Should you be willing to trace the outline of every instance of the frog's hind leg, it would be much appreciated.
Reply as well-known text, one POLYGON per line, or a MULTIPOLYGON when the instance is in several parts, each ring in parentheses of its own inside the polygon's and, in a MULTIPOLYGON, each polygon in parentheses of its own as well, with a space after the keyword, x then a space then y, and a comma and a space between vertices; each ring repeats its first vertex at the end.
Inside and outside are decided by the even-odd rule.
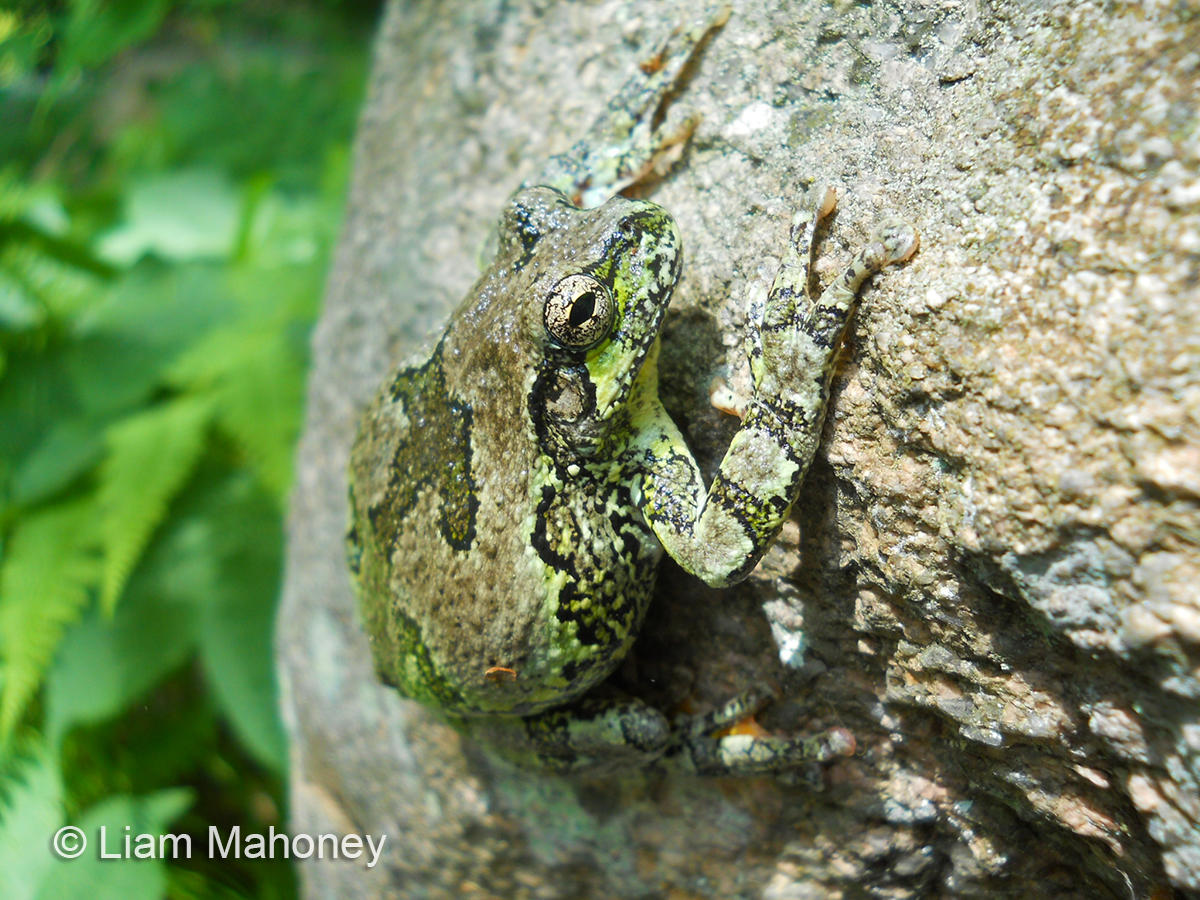
POLYGON ((751 717, 771 700, 770 694, 751 692, 738 697, 712 713, 691 718, 677 730, 672 754, 684 767, 703 775, 752 775, 777 774, 809 764, 829 762, 835 758, 852 755, 856 749, 854 737, 847 729, 838 727, 825 730, 805 738, 786 738, 766 733, 751 717))
POLYGON ((562 774, 606 775, 642 769, 660 759, 670 768, 705 775, 743 775, 776 774, 854 753, 854 737, 845 728, 832 728, 806 738, 787 738, 770 735, 758 728, 742 727, 773 698, 768 692, 748 692, 706 715, 688 716, 669 724, 665 715, 642 700, 615 692, 585 696, 571 705, 531 716, 456 720, 458 726, 491 754, 520 766, 562 774))
POLYGON ((685 144, 698 122, 698 116, 689 116, 680 121, 664 116, 664 108, 670 96, 676 91, 697 51, 710 33, 724 25, 731 13, 728 5, 706 9, 692 25, 672 32, 657 51, 610 101, 582 139, 566 153, 552 157, 540 175, 527 182, 525 186, 543 185, 555 188, 582 207, 587 208, 599 205, 624 188, 643 179, 661 158, 685 144))
POLYGON ((610 695, 586 696, 568 706, 527 717, 492 718, 460 721, 462 728, 492 753, 518 765, 559 773, 583 772, 594 774, 641 768, 663 755, 669 747, 670 725, 663 714, 639 699, 616 693, 610 695))

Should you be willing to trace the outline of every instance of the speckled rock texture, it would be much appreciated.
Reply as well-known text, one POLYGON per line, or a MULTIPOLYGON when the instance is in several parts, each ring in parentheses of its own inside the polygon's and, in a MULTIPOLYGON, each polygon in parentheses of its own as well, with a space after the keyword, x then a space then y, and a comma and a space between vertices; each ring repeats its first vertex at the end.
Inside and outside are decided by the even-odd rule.
POLYGON ((574 139, 671 26, 698 14, 693 2, 412 1, 391 3, 381 26, 345 232, 318 330, 278 642, 292 746, 293 830, 387 833, 383 863, 309 862, 301 868, 306 897, 523 898, 1200 897, 1200 105, 1200 11, 1193 2, 737 2, 674 102, 704 116, 688 148, 666 177, 642 190, 677 216, 688 255, 664 335, 664 399, 710 473, 735 426, 708 401, 715 377, 743 390, 748 380, 740 344, 748 305, 766 292, 793 214, 824 183, 839 189, 840 209, 821 245, 826 280, 883 216, 900 215, 922 231, 921 252, 866 288, 843 355, 822 450, 788 529, 748 583, 716 593, 667 565, 641 642, 617 679, 665 708, 708 708, 756 682, 773 682, 785 696, 762 721, 785 734, 841 725, 856 735, 858 755, 793 779, 701 779, 652 771, 614 779, 560 778, 506 768, 373 678, 343 559, 346 460, 359 412, 394 362, 420 348, 473 282, 488 232, 507 194, 574 139))

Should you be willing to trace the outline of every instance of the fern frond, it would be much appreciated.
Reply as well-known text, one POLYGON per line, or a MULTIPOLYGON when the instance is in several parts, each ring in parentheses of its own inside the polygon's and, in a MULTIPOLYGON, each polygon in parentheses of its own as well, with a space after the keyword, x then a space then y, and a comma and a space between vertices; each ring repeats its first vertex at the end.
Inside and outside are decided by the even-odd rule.
POLYGON ((218 407, 218 426, 241 448, 264 486, 277 502, 283 503, 291 486, 292 462, 301 409, 304 379, 302 365, 283 333, 262 335, 258 353, 248 356, 236 377, 227 377, 222 382, 218 407))
POLYGON ((28 702, 41 683, 66 626, 78 620, 88 599, 88 588, 95 580, 97 565, 93 551, 95 506, 91 499, 57 506, 27 517, 16 526, 7 545, 3 567, 0 571, 0 644, 5 664, 5 677, 0 702, 0 736, 8 737, 28 702))
POLYGON ((47 849, 48 838, 62 822, 62 791, 57 762, 45 749, 38 747, 31 759, 21 761, 15 772, 8 775, 0 785, 4 798, 0 803, 0 894, 9 900, 34 900, 54 859, 47 849))
POLYGON ((79 309, 94 297, 104 281, 116 273, 112 268, 97 258, 85 244, 66 235, 68 220, 56 188, 47 181, 34 185, 22 178, 15 168, 0 170, 0 275, 5 293, 0 306, 21 310, 16 324, 32 325, 40 315, 47 313, 64 317, 79 309))
POLYGON ((292 460, 302 404, 304 368, 300 352, 276 321, 249 328, 246 323, 216 332, 184 354, 173 364, 169 378, 176 384, 189 390, 212 392, 217 426, 240 448, 265 488, 282 504, 291 485, 292 460))
POLYGON ((101 608, 106 614, 112 611, 127 580, 155 528, 162 522, 169 504, 193 470, 203 448, 212 410, 210 398, 193 395, 186 395, 118 421, 107 432, 108 455, 101 467, 99 495, 102 516, 101 537, 104 553, 104 563, 101 581, 101 608))
POLYGON ((0 268, 8 289, 28 311, 27 316, 34 313, 66 319, 84 307, 101 290, 103 272, 90 271, 84 266, 88 259, 86 249, 78 248, 75 257, 71 256, 72 245, 48 238, 25 226, 11 225, 4 227, 8 239, 0 250, 0 268))

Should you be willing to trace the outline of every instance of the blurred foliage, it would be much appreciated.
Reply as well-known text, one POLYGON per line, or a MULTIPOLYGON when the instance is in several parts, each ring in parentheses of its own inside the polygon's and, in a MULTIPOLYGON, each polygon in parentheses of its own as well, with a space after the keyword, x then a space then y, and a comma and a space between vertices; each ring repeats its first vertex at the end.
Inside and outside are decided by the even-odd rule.
POLYGON ((0 8, 0 295, 0 896, 11 898, 287 897, 295 894, 294 876, 285 860, 98 861, 92 852, 69 864, 52 857, 49 838, 62 824, 191 834, 202 848, 210 825, 256 834, 283 822, 286 755, 276 700, 271 634, 281 566, 282 524, 302 406, 308 337, 340 219, 351 136, 364 81, 375 3, 196 0, 19 0, 0 8))

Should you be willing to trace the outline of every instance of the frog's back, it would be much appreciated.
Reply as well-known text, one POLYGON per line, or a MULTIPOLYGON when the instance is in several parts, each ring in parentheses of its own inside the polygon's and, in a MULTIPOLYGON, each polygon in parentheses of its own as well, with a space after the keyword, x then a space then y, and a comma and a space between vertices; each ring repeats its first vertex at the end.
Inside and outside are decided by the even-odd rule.
POLYGON ((604 678, 630 645, 645 612, 661 547, 631 507, 627 486, 618 478, 566 477, 541 450, 529 407, 537 372, 511 358, 517 340, 482 343, 459 336, 478 333, 477 300, 458 316, 425 365, 404 369, 388 383, 365 416, 351 457, 352 526, 350 540, 360 600, 378 671, 405 694, 456 714, 523 714, 558 705, 604 678))

